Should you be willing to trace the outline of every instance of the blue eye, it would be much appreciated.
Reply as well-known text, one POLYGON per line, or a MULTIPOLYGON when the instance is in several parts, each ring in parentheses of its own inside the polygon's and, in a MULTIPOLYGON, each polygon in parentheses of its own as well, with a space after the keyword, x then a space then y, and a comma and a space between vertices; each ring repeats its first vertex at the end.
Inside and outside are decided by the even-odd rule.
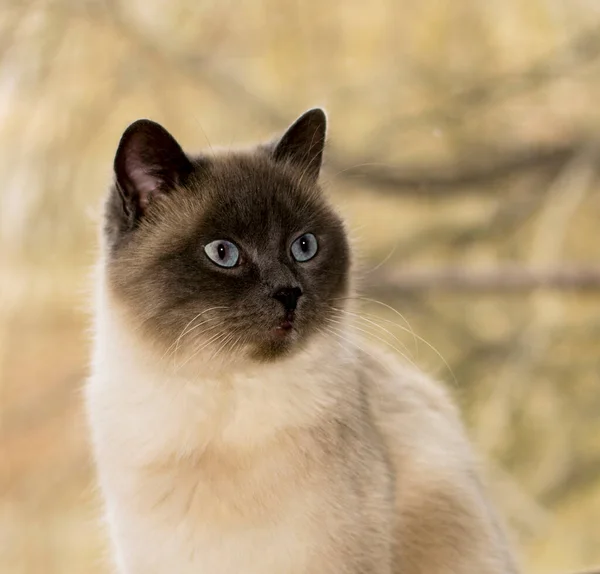
POLYGON ((313 258, 316 254, 318 250, 318 245, 316 237, 311 232, 303 235, 294 241, 291 247, 291 252, 295 260, 299 262, 304 262, 313 258))
POLYGON ((204 248, 205 252, 210 259, 216 264, 222 267, 229 268, 234 267, 239 261, 240 256, 238 247, 234 244, 226 240, 215 240, 208 244, 204 248))

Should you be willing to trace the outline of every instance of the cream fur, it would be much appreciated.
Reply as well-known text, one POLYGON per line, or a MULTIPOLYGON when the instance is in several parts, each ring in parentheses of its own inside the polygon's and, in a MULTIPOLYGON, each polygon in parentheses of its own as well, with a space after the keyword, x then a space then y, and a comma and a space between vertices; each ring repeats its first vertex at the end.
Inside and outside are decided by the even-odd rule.
MULTIPOLYGON (((119 572, 123 574, 362 574, 495 574, 516 572, 510 553, 478 482, 469 446, 450 399, 440 387, 356 338, 359 347, 321 336, 299 354, 274 364, 210 363, 207 356, 178 373, 155 353, 151 345, 130 329, 124 310, 112 299, 102 276, 98 282, 95 343, 92 372, 86 395, 98 471, 119 572)), ((346 326, 349 339, 355 338, 350 325, 346 326)))

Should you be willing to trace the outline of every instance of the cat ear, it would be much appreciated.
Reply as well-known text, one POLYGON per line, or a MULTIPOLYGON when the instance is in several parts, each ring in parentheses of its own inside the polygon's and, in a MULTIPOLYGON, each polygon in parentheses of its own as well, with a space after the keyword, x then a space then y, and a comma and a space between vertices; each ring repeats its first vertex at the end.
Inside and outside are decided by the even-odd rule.
POLYGON ((296 165, 302 170, 305 177, 313 182, 317 180, 320 171, 326 136, 327 119, 324 110, 317 107, 306 112, 297 119, 288 129, 276 145, 273 151, 273 157, 278 161, 288 161, 296 165))
POLYGON ((160 125, 146 118, 135 122, 128 127, 121 138, 114 161, 114 168, 117 187, 123 200, 124 206, 130 216, 137 218, 143 216, 150 203, 159 196, 167 194, 175 185, 183 182, 193 169, 191 163, 176 140, 160 125))

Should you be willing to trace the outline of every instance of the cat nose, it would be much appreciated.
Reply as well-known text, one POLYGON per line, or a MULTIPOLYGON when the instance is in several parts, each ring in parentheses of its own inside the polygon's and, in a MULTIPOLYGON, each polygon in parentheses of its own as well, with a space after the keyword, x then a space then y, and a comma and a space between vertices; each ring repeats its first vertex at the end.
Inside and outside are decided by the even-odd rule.
POLYGON ((298 287, 285 287, 279 289, 273 293, 272 297, 278 301, 282 303, 286 311, 293 311, 296 309, 298 300, 302 294, 302 290, 298 287))

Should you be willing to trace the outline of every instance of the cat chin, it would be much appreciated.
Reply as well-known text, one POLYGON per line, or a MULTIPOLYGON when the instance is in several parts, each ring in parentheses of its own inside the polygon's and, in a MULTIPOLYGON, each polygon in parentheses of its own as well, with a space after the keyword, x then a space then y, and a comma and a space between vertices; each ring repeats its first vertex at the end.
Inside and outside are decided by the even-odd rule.
POLYGON ((161 368, 171 375, 180 375, 190 379, 197 379, 199 374, 215 377, 219 377, 251 372, 257 374, 264 372, 264 369, 278 368, 285 363, 293 363, 299 360, 311 363, 318 357, 332 356, 339 347, 338 343, 327 340, 318 332, 303 334, 295 331, 283 337, 279 335, 268 336, 236 348, 235 352, 216 352, 218 349, 208 347, 203 351, 190 358, 186 358, 184 352, 181 360, 176 361, 170 360, 165 361, 161 368))
POLYGON ((266 337, 262 341, 251 344, 239 349, 234 353, 226 353, 204 360, 211 362, 215 366, 232 370, 252 365, 257 366, 282 362, 299 354, 310 344, 310 338, 306 339, 296 334, 289 334, 284 337, 278 334, 266 337))
POLYGON ((293 342, 289 340, 284 340, 274 338, 270 341, 257 346, 253 349, 250 355, 251 360, 258 363, 272 363, 286 358, 291 356, 295 353, 299 352, 302 348, 301 342, 293 342))
MULTIPOLYGON (((192 349, 180 349, 176 357, 170 357, 161 350, 161 354, 165 355, 161 362, 160 369, 171 375, 180 375, 194 379, 200 374, 216 376, 234 373, 269 365, 276 365, 296 356, 310 347, 311 337, 306 341, 297 335, 267 337, 263 340, 237 347, 234 351, 230 352, 209 346, 199 353, 194 353, 192 349)), ((161 349, 165 346, 161 345, 161 349)))

